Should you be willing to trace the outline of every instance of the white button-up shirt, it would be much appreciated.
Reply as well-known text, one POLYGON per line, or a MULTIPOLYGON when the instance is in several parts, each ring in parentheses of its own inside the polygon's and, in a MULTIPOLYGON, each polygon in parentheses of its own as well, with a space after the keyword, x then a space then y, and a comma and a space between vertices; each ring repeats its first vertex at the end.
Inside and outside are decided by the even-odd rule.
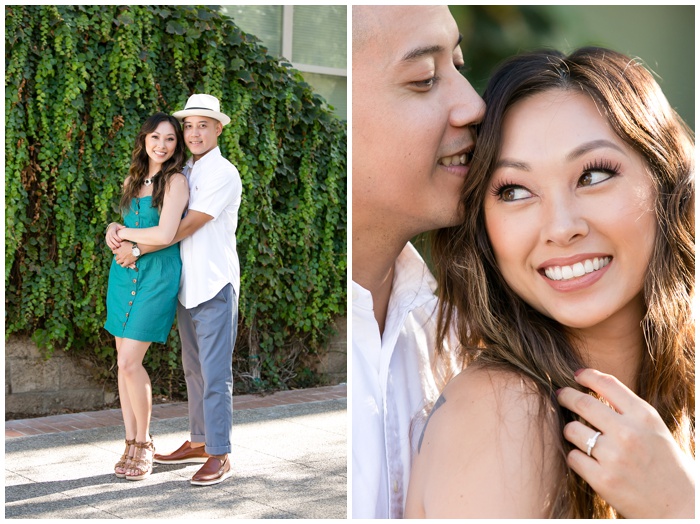
POLYGON ((183 239, 180 244, 182 267, 179 300, 185 308, 190 309, 214 297, 226 284, 231 283, 238 299, 240 287, 240 267, 236 247, 236 233, 239 207, 241 203, 242 185, 238 170, 223 156, 217 146, 195 162, 190 157, 183 171, 188 180, 190 195, 188 209, 208 214, 214 217, 192 235, 183 239))
POLYGON ((394 279, 383 335, 381 335, 373 312, 373 300, 370 292, 353 281, 352 360, 352 518, 402 518, 409 478, 412 453, 420 436, 423 420, 422 411, 429 408, 437 398, 442 382, 437 381, 430 369, 435 346, 437 299, 434 293, 436 282, 414 247, 409 242, 396 261, 394 279))

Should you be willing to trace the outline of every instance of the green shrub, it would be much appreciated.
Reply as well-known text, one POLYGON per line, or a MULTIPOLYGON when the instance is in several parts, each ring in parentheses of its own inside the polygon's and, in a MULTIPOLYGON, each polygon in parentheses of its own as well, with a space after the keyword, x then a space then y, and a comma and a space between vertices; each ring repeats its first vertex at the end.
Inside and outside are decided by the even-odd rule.
MULTIPOLYGON (((114 372, 115 352, 112 338, 104 329, 107 275, 112 256, 103 239, 106 224, 120 220, 117 206, 136 134, 145 118, 156 111, 171 113, 182 108, 190 93, 205 92, 218 97, 231 120, 219 140, 222 153, 239 169, 244 187, 237 238, 242 274, 239 335, 234 362, 239 389, 292 387, 297 374, 308 384, 309 365, 328 337, 333 320, 346 311, 346 123, 338 120, 291 66, 269 56, 259 41, 210 8, 182 6, 36 6, 5 6, 6 70, 5 92, 6 334, 29 333, 48 355, 56 349, 88 355, 103 363, 107 376, 114 372)), ((152 345, 146 362, 157 393, 175 393, 182 389, 178 334, 174 327, 167 345, 152 345)))

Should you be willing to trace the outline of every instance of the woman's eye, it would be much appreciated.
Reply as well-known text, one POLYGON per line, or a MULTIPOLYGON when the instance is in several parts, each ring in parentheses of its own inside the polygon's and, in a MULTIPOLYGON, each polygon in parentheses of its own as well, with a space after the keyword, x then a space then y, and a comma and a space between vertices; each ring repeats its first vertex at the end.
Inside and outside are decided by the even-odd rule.
POLYGON ((525 199, 531 197, 532 195, 528 190, 521 186, 506 186, 499 191, 499 195, 500 199, 507 202, 511 202, 525 199))
POLYGON ((602 182, 614 176, 614 174, 603 170, 592 170, 587 172, 586 172, 580 177, 579 182, 579 186, 583 187, 592 186, 602 182))

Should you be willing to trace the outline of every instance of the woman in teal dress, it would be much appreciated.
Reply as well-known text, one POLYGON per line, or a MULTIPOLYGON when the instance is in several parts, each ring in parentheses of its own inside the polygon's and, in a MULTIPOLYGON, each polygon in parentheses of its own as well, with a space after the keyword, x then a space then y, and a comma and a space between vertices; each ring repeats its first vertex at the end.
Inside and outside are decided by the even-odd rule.
MULTIPOLYGON (((174 244, 162 250, 140 256, 132 267, 121 267, 114 259, 110 268, 107 296, 107 319, 104 328, 115 336, 118 359, 118 388, 126 436, 125 452, 115 466, 115 475, 130 480, 139 480, 151 475, 154 448, 149 429, 152 403, 150 379, 142 363, 150 342, 165 343, 173 323, 176 309, 181 267, 179 244, 174 244)), ((167 246, 172 243, 189 198, 188 182, 180 171, 185 161, 184 140, 179 122, 173 117, 164 113, 157 113, 146 120, 136 139, 128 175, 124 183, 121 206, 125 227, 118 226, 118 237, 133 244, 133 253, 138 256, 138 243, 167 246)), ((108 244, 112 247, 114 229, 111 223, 108 229, 108 244)))

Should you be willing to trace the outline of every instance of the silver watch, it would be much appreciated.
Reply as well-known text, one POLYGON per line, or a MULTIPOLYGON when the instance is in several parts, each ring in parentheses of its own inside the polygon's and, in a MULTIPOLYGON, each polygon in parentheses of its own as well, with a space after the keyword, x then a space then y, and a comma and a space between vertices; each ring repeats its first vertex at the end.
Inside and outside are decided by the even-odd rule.
POLYGON ((135 257, 139 257, 141 254, 140 250, 136 243, 132 243, 132 255, 135 257))

